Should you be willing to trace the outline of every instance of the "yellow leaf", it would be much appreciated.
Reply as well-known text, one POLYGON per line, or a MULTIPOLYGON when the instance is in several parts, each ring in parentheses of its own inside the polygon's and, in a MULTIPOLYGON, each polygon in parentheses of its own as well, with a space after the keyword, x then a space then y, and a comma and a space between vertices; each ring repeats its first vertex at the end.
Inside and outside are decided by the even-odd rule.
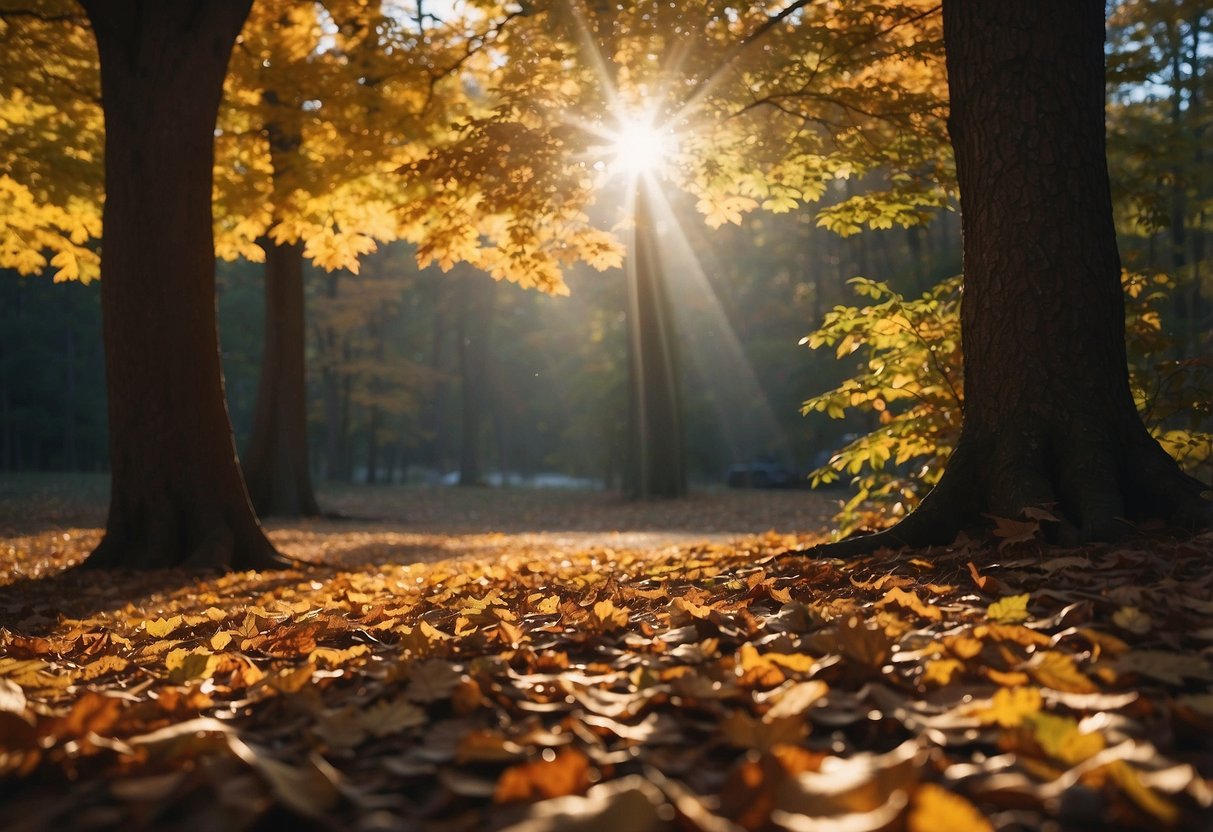
POLYGON ((211 649, 216 651, 223 650, 232 640, 232 635, 230 632, 222 631, 216 633, 210 640, 211 649))
POLYGON ((987 615, 991 620, 1003 623, 1011 623, 1025 620, 1030 617, 1027 608, 1029 597, 1028 593, 1006 597, 990 605, 987 611, 987 615))
POLYGON ((607 629, 624 628, 628 623, 628 609, 620 607, 616 607, 611 600, 607 599, 596 603, 592 610, 593 616, 600 626, 607 629))
POLYGON ((58 269, 53 278, 53 282, 64 282, 78 279, 80 275, 79 263, 75 255, 71 251, 64 250, 57 253, 50 261, 50 265, 58 269))
POLYGON ((556 614, 559 610, 560 606, 560 601, 559 597, 555 595, 544 597, 544 598, 534 605, 534 610, 537 614, 546 615, 556 614))
POLYGON ((1040 685, 1056 690, 1075 693, 1094 693, 1098 690, 1092 681, 1079 670, 1072 656, 1058 652, 1040 652, 1028 665, 1028 672, 1040 685))
POLYGON ((174 649, 165 658, 165 667, 169 671, 168 678, 172 684, 183 684, 190 681, 209 677, 214 657, 209 652, 202 650, 189 651, 182 649, 174 649))
POLYGON ((113 655, 103 655, 96 660, 82 667, 79 672, 80 678, 85 681, 89 681, 110 673, 121 672, 127 668, 129 661, 125 658, 113 655))
POLYGON ((1040 712, 1043 702, 1039 689, 1032 687, 1020 687, 1016 688, 1002 688, 995 692, 989 708, 980 710, 976 714, 983 724, 997 724, 1005 728, 1017 727, 1026 719, 1040 712))
POLYGON ((314 665, 321 666, 338 667, 359 656, 369 653, 371 648, 364 644, 358 644, 345 649, 317 647, 308 655, 308 661, 314 665))
POLYGON ((993 827, 986 817, 969 801, 934 783, 924 783, 915 790, 912 804, 907 820, 907 832, 942 832, 947 829, 968 832, 993 832, 993 827))
POLYGON ((1126 606, 1119 609, 1112 617, 1113 622, 1122 629, 1138 635, 1143 635, 1149 632, 1152 627, 1151 617, 1136 607, 1126 606))
POLYGON ((150 635, 154 637, 161 638, 166 637, 181 625, 184 618, 180 615, 175 615, 168 619, 162 617, 154 620, 147 620, 143 622, 143 629, 150 635))
POLYGON ((1082 733, 1079 729, 1077 721, 1072 718, 1044 713, 1038 713, 1029 720, 1036 741, 1049 756, 1066 765, 1073 766, 1086 760, 1103 750, 1105 743, 1102 736, 1096 732, 1082 733))
POLYGON ((924 603, 913 590, 908 592, 897 587, 894 587, 888 591, 884 597, 876 605, 882 608, 891 605, 895 605, 912 612, 923 618, 934 621, 939 621, 942 617, 942 613, 938 608, 924 603))
POLYGON ((1162 826, 1170 828, 1175 826, 1180 817, 1180 812, 1177 806, 1143 784, 1136 770, 1123 760, 1117 760, 1107 766, 1106 771, 1126 795, 1142 809, 1157 819, 1162 826))
POLYGON ((926 663, 922 679, 926 683, 944 686, 950 683, 953 675, 964 667, 964 663, 957 659, 949 658, 931 660, 926 663))

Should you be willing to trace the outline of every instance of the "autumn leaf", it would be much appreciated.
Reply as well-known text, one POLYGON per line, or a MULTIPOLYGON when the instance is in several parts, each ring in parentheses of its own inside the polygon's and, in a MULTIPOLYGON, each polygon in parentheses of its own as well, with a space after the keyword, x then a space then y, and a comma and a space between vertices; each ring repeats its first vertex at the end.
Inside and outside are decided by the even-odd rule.
POLYGON ((843 655, 864 665, 875 668, 881 666, 892 654, 892 641, 883 630, 877 627, 868 627, 859 617, 851 617, 839 625, 836 631, 838 648, 843 655))
POLYGON ((1029 594, 1021 594, 1006 597, 990 605, 987 610, 987 616, 990 620, 1003 623, 1011 623, 1026 620, 1030 617, 1027 607, 1029 599, 1029 594))
POLYGON ((1040 712, 1043 706, 1043 699, 1038 689, 1031 687, 1016 687, 1012 688, 1001 688, 994 693, 988 708, 978 709, 975 713, 984 724, 996 724, 1006 728, 1016 727, 1040 712))
POLYGON ((627 626, 629 609, 618 607, 609 599, 604 599, 594 604, 592 610, 592 618, 599 628, 609 631, 622 628, 627 626))
POLYGON ((964 830, 968 832, 993 832, 993 827, 989 820, 968 800, 943 787, 933 783, 922 783, 914 792, 906 822, 908 832, 940 832, 944 830, 964 830))
POLYGON ((177 615, 167 619, 162 617, 154 620, 148 620, 144 622, 142 626, 145 632, 149 635, 158 638, 163 638, 168 636, 183 624, 183 616, 177 615))
POLYGON ((1112 617, 1113 622, 1122 629, 1137 635, 1143 635, 1149 632, 1152 627, 1151 617, 1136 607, 1126 606, 1120 608, 1112 617))
POLYGON ((1007 546, 1019 543, 1032 542, 1040 533, 1040 521, 1032 519, 1025 521, 1014 520, 990 515, 986 515, 995 522, 995 527, 992 532, 994 536, 1002 539, 998 547, 1000 551, 1007 546))
POLYGON ((877 605, 879 607, 886 607, 890 605, 895 605, 912 612, 923 618, 933 621, 939 621, 942 617, 942 613, 938 608, 923 602, 915 592, 894 587, 890 589, 877 605))
POLYGON ((584 794, 590 784, 591 763, 582 751, 570 748, 561 750, 534 762, 524 763, 505 769, 498 780, 492 796, 495 803, 527 802, 569 795, 584 794))
POLYGON ((720 731, 725 740, 735 747, 764 751, 768 751, 780 745, 796 745, 808 736, 810 726, 800 714, 771 717, 756 719, 741 711, 734 711, 721 722, 720 731))
POLYGON ((1067 766, 1076 765, 1093 756, 1104 749, 1105 743, 1101 735, 1094 732, 1082 732, 1074 719, 1046 713, 1038 713, 1026 720, 1025 724, 1029 726, 1036 741, 1047 754, 1067 766))
POLYGON ((1095 693, 1097 689, 1093 682, 1079 670, 1073 657, 1065 653, 1054 651, 1044 651, 1036 655, 1027 665, 1028 673, 1042 686, 1056 690, 1077 693, 1095 693))

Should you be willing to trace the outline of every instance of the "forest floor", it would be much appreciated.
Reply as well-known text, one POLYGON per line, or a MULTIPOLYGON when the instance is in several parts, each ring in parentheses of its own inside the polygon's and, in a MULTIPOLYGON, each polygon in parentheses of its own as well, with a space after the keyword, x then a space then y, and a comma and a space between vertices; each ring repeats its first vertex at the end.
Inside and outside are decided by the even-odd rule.
POLYGON ((1213 533, 1184 540, 1148 533, 1129 543, 1062 550, 1037 541, 1041 520, 999 521, 994 542, 960 541, 950 547, 839 560, 806 557, 802 550, 821 540, 837 496, 798 492, 704 492, 679 501, 637 505, 597 492, 342 487, 321 496, 346 519, 267 524, 272 538, 299 566, 275 573, 114 575, 68 571, 98 541, 105 508, 102 479, 0 478, 0 829, 378 829, 644 832, 648 830, 902 830, 1213 828, 1213 533))

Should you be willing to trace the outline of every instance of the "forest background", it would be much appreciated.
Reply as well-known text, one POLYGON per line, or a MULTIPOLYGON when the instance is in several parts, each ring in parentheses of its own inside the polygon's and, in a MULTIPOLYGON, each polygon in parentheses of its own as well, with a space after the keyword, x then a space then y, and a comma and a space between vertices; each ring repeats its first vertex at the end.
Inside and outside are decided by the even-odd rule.
MULTIPOLYGON (((818 203, 784 213, 746 213, 710 232, 698 218, 692 196, 667 193, 697 267, 668 273, 681 345, 689 473, 697 485, 723 485, 731 466, 769 460, 819 484, 857 479, 846 520, 852 527, 869 519, 856 512, 869 497, 908 508, 941 468, 959 421, 958 285, 960 233, 954 193, 944 194, 941 207, 915 206, 922 223, 905 227, 886 218, 841 222, 831 210, 884 186, 883 171, 862 177, 839 172, 818 203), (896 363, 918 377, 895 392, 871 368, 896 363), (899 315, 915 324, 910 337, 878 325, 899 315)), ((618 489, 624 465, 628 413, 626 289, 621 269, 598 272, 579 264, 566 271, 570 296, 552 296, 492 280, 471 266, 418 268, 415 244, 394 241, 362 257, 358 271, 306 266, 309 444, 314 476, 334 481, 493 484, 536 482, 536 475, 560 475, 550 482, 618 489)), ((1210 119, 1210 15, 1201 3, 1125 3, 1114 10, 1109 27, 1109 152, 1129 303, 1129 348, 1139 408, 1171 452, 1208 480, 1213 272, 1208 244, 1213 202, 1213 163, 1205 147, 1210 119)), ((104 378, 98 284, 9 256, 0 284, 0 471, 101 471, 107 468, 104 378)), ((248 447, 265 335, 262 266, 237 256, 218 267, 219 315, 228 402, 240 449, 248 447)), ((610 218, 608 193, 596 219, 610 218)))

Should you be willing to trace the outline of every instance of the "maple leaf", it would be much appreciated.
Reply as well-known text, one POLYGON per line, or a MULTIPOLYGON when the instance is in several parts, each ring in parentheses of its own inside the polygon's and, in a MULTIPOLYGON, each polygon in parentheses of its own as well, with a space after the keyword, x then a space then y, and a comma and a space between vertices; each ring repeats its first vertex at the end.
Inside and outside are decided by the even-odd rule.
POLYGON ((937 607, 924 603, 913 590, 908 592, 897 587, 891 588, 876 606, 883 608, 892 604, 915 613, 921 617, 933 621, 938 621, 942 619, 942 613, 937 607))
POLYGON ((989 707, 976 710, 976 714, 984 724, 997 724, 1005 728, 1016 727, 1042 710, 1043 699, 1038 689, 1031 687, 1015 687, 1013 688, 1001 688, 993 695, 989 707))
POLYGON ((906 823, 907 832, 938 832, 942 830, 965 830, 969 832, 993 832, 993 825, 974 805, 964 798, 935 783, 923 783, 915 789, 906 823))
POLYGON ((1041 685, 1057 690, 1078 693, 1096 693, 1097 689, 1093 682, 1079 670, 1073 656, 1057 651, 1041 651, 1029 662, 1027 668, 1030 675, 1041 685))
POLYGON ((592 609, 592 616, 595 623, 601 628, 608 631, 627 627, 629 610, 627 608, 617 607, 609 598, 595 603, 592 609))
POLYGON ((1045 713, 1037 713, 1024 722, 1031 728, 1034 739, 1048 755, 1069 766, 1076 765, 1093 756, 1104 749, 1105 743, 1101 735, 1094 732, 1082 732, 1076 720, 1072 718, 1045 713))
POLYGON ((1000 551, 1009 545, 1020 543, 1030 542, 1038 536, 1040 529, 1040 520, 1019 521, 992 515, 985 515, 994 521, 995 527, 992 531, 993 535, 1001 539, 998 547, 1000 551))
POLYGON ((1009 623, 1027 620, 1030 616, 1027 607, 1029 599, 1029 594, 1021 594, 1008 596, 990 605, 987 610, 987 617, 993 621, 1009 623))

